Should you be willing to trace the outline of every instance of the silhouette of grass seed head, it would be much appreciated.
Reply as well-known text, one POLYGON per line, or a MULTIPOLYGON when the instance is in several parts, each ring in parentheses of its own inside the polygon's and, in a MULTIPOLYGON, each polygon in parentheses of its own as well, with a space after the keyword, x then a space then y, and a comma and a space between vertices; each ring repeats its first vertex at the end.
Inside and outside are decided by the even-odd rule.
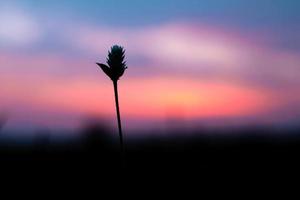
POLYGON ((123 75, 125 70, 127 69, 126 62, 124 61, 125 57, 125 51, 123 47, 117 45, 113 45, 108 53, 107 61, 107 65, 101 63, 97 63, 106 75, 110 77, 110 78, 113 82, 115 98, 116 109, 117 115, 118 125, 119 131, 120 145, 122 154, 123 156, 123 136, 122 132, 121 119, 119 106, 118 93, 118 86, 117 82, 122 75, 123 75))
POLYGON ((107 65, 101 63, 97 63, 106 75, 109 76, 112 81, 117 82, 122 75, 123 75, 125 70, 127 69, 126 62, 124 61, 125 57, 125 49, 122 47, 117 45, 113 45, 108 53, 107 61, 107 65))

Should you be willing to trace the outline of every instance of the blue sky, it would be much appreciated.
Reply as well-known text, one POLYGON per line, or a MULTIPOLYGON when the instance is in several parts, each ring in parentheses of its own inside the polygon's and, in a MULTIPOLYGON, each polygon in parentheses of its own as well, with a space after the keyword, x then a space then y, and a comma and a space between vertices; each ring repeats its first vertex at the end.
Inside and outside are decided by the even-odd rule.
POLYGON ((154 26, 160 24, 164 24, 175 21, 210 24, 241 29, 245 32, 255 33, 259 30, 263 34, 271 34, 277 40, 272 42, 287 48, 300 49, 300 17, 299 12, 300 6, 300 2, 295 0, 212 0, 208 1, 194 0, 154 0, 150 1, 132 0, 93 0, 89 1, 77 0, 46 0, 42 1, 28 0, 17 0, 7 1, 3 0, 0 4, 12 7, 18 7, 30 13, 42 23, 49 24, 57 23, 70 24, 83 23, 97 26, 120 27, 137 27, 154 26))
POLYGON ((250 1, 246 0, 212 0, 208 1, 192 0, 154 0, 150 1, 130 0, 125 1, 123 0, 93 0, 89 1, 75 0, 54 0, 48 1, 22 0, 20 1, 2 1, 2 4, 12 4, 20 5, 39 15, 50 15, 55 17, 56 13, 59 16, 64 15, 67 17, 81 18, 96 23, 103 23, 111 25, 146 25, 156 23, 160 23, 172 20, 195 20, 214 21, 220 23, 227 23, 238 24, 242 26, 255 25, 259 25, 284 26, 286 23, 292 26, 299 26, 299 14, 300 2, 295 0, 254 0, 250 1))

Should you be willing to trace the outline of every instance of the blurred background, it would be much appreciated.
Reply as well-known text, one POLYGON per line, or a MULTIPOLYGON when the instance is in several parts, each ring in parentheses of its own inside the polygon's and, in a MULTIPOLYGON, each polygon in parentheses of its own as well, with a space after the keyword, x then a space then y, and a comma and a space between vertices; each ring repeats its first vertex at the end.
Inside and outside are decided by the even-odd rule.
MULTIPOLYGON (((159 152, 171 149, 176 142, 170 142, 175 138, 190 137, 203 138, 198 141, 210 141, 208 146, 194 145, 209 149, 213 145, 219 145, 206 138, 218 135, 222 143, 229 144, 230 137, 243 138, 249 143, 249 135, 261 138, 282 138, 274 143, 283 144, 287 135, 297 136, 299 132, 300 108, 300 13, 300 2, 292 0, 212 0, 208 1, 192 0, 155 0, 149 1, 127 0, 96 0, 92 1, 74 0, 47 0, 43 1, 27 0, 0 0, 0 138, 2 145, 25 143, 33 144, 39 152, 45 152, 45 147, 52 143, 59 144, 67 140, 69 144, 80 138, 86 138, 86 133, 109 132, 108 137, 117 138, 117 126, 112 83, 97 66, 95 62, 105 62, 108 50, 113 44, 125 46, 128 69, 119 82, 119 93, 121 112, 125 138, 129 146, 137 140, 147 141, 152 144, 161 144, 161 139, 168 141, 168 145, 163 145, 155 149, 159 152)), ((83 144, 94 144, 93 136, 83 144)), ((288 142, 285 147, 291 147, 288 142)))

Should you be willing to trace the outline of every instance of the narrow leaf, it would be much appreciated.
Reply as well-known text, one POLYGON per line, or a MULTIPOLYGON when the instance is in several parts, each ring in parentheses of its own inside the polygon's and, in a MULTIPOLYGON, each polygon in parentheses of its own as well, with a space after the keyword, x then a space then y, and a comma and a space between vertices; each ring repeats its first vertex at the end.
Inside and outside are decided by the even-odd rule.
POLYGON ((100 65, 100 67, 106 75, 110 77, 111 78, 112 78, 111 75, 112 77, 111 73, 112 75, 111 70, 107 65, 100 63, 96 63, 99 67, 100 65))

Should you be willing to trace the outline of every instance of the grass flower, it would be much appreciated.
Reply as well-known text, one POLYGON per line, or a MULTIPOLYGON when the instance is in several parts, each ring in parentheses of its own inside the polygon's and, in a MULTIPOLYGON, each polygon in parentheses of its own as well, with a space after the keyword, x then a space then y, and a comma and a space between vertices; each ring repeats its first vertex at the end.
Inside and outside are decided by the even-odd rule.
POLYGON ((126 63, 124 60, 125 58, 125 49, 122 47, 117 45, 113 45, 108 53, 107 62, 107 66, 106 64, 98 63, 97 64, 103 71, 113 82, 115 98, 115 102, 117 115, 118 125, 119 135, 121 150, 122 154, 124 148, 123 137, 121 121, 119 105, 118 94, 118 81, 120 78, 124 73, 127 68, 126 63))

